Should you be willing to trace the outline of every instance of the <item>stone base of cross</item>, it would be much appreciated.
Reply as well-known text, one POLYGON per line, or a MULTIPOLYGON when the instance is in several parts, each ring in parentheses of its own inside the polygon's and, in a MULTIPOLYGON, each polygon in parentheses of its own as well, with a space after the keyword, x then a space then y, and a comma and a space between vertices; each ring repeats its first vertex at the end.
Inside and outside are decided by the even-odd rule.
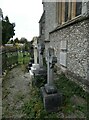
POLYGON ((54 111, 58 111, 58 109, 62 104, 63 98, 61 93, 59 93, 56 87, 53 82, 54 82, 54 77, 53 72, 54 74, 53 69, 56 62, 57 64, 57 59, 54 54, 54 49, 50 48, 49 47, 47 54, 48 52, 47 59, 47 84, 44 85, 44 87, 41 87, 41 92, 43 99, 44 107, 47 111, 51 112, 54 111))
POLYGON ((55 112, 59 110, 59 106, 60 108, 63 102, 63 98, 62 94, 57 91, 56 92, 54 88, 53 92, 52 94, 52 89, 50 93, 50 90, 49 90, 48 94, 46 90, 48 89, 51 89, 49 88, 45 89, 45 87, 41 87, 41 94, 43 99, 44 109, 45 107, 46 111, 51 112, 55 112))

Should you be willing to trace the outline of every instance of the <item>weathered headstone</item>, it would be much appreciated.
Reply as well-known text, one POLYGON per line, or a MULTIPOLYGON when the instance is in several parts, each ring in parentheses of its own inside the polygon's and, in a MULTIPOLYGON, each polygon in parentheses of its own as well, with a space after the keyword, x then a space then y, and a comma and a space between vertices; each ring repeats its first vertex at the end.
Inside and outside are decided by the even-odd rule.
POLYGON ((38 69, 39 69, 39 64, 37 62, 38 53, 37 48, 37 43, 35 43, 34 46, 34 63, 33 63, 31 68, 32 72, 33 72, 38 69))
POLYGON ((54 54, 54 49, 52 48, 48 48, 47 63, 47 85, 46 83, 44 87, 41 87, 41 92, 43 99, 44 106, 46 110, 50 112, 53 111, 57 111, 59 107, 62 103, 62 94, 57 91, 57 89, 54 84, 54 74, 53 76, 54 71, 53 70, 55 63, 57 63, 57 59, 54 54))
MULTIPOLYGON (((34 59, 35 63, 34 61, 35 65, 32 66, 35 67, 36 65, 40 66, 36 68, 41 69, 39 68, 43 67, 43 54, 44 48, 44 44, 38 44, 37 49, 35 50, 34 51, 34 59), (39 64, 37 64, 37 58, 39 56, 39 64), (37 56, 37 52, 39 55, 37 56), (38 49, 38 52, 37 50, 38 49)), ((37 69, 37 71, 38 71, 38 70, 37 69)))
POLYGON ((42 85, 43 84, 46 83, 47 77, 47 73, 46 69, 43 65, 43 55, 45 47, 46 46, 42 43, 39 43, 38 45, 39 59, 39 68, 33 71, 34 73, 34 77, 35 79, 34 84, 37 86, 41 85, 40 84, 42 85), (42 83, 42 84, 41 84, 41 83, 42 83))
MULTIPOLYGON (((34 78, 35 76, 35 79, 40 77, 43 78, 44 78, 44 75, 46 79, 47 74, 45 69, 43 65, 43 54, 45 47, 43 43, 39 43, 38 45, 36 44, 34 45, 33 43, 34 49, 34 65, 33 63, 30 71, 29 70, 31 78, 34 78), (37 59, 39 53, 39 64, 37 63, 37 59), (37 55, 37 53, 38 53, 38 54, 37 55)), ((34 80, 36 81, 33 81, 35 85, 39 83, 37 81, 39 80, 34 80)))
POLYGON ((32 66, 30 61, 29 67, 30 65, 31 67, 29 68, 31 68, 31 72, 32 72, 39 67, 39 64, 37 63, 38 53, 38 49, 37 51, 38 46, 37 41, 38 41, 37 37, 34 37, 32 41, 32 50, 29 52, 31 52, 31 56, 33 56, 34 62, 33 61, 32 66))
POLYGON ((34 63, 31 68, 31 69, 34 74, 37 73, 38 73, 39 70, 43 68, 43 52, 45 47, 43 43, 39 44, 38 43, 38 47, 39 57, 39 64, 37 64, 37 50, 35 46, 34 49, 34 63))

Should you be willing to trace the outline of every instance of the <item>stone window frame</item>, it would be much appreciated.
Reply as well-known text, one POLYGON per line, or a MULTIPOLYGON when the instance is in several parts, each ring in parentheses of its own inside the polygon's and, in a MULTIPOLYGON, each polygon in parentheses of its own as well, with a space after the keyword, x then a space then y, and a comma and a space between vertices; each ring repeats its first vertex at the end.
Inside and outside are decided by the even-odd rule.
POLYGON ((75 0, 75 1, 74 3, 74 0, 71 3, 72 0, 67 0, 70 2, 65 2, 67 1, 65 0, 62 2, 62 0, 61 1, 56 3, 56 9, 57 7, 56 11, 57 9, 56 15, 57 13, 57 23, 61 25, 61 24, 65 24, 64 23, 76 18, 76 17, 81 16, 82 12, 82 1, 80 2, 81 6, 81 10, 80 14, 77 15, 77 8, 76 7, 78 2, 76 2, 78 0, 75 0), (66 9, 66 3, 68 3, 67 6, 68 4, 67 8, 68 6, 67 10, 68 8, 67 13, 66 12, 65 7, 66 9), (66 14, 67 14, 67 18, 65 18, 66 14))

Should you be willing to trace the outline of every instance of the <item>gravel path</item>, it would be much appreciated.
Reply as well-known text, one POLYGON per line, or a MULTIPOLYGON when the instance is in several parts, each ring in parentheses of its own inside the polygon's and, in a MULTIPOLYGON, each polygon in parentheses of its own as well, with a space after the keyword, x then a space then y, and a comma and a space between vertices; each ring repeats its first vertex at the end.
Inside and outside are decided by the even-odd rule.
POLYGON ((23 107, 24 102, 29 101, 30 97, 30 91, 31 85, 30 74, 25 72, 24 73, 24 69, 25 67, 23 66, 19 66, 17 67, 12 69, 3 80, 2 87, 2 109, 3 117, 6 118, 19 118, 24 117, 24 115, 21 110, 22 105, 23 107))

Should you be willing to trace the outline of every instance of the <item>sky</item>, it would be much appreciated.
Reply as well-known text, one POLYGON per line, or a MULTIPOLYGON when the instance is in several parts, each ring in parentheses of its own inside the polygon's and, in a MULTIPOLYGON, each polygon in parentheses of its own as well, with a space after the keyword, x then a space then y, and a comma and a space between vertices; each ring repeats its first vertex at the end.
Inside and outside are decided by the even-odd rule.
POLYGON ((17 36, 20 40, 21 37, 23 37, 27 38, 28 41, 31 41, 34 36, 39 36, 39 21, 43 12, 43 9, 42 0, 0 0, 0 8, 2 9, 4 17, 7 16, 8 16, 11 23, 15 22, 14 23, 16 24, 15 29, 15 36, 13 38, 15 39, 17 36))

